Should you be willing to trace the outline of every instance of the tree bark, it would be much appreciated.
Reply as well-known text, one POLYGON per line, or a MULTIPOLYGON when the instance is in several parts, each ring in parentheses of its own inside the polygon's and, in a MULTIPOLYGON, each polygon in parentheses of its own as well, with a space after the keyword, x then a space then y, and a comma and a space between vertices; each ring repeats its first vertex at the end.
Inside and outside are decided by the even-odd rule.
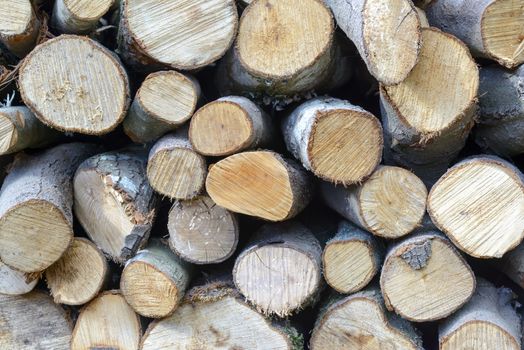
POLYGON ((39 280, 40 275, 37 273, 24 273, 10 267, 1 262, 0 263, 0 294, 9 295, 20 295, 28 293, 35 287, 39 280))
POLYGON ((106 14, 112 7, 114 0, 56 0, 54 4, 52 16, 52 24, 60 33, 77 34, 87 34, 94 30, 99 22, 100 18, 106 14))
POLYGON ((519 244, 516 248, 510 251, 503 256, 502 260, 496 262, 496 267, 514 282, 520 286, 520 287, 524 288, 524 245, 519 244))
POLYGON ((0 40, 9 50, 19 58, 26 56, 36 45, 40 29, 40 22, 37 18, 30 0, 13 0, 3 2, 0 6, 0 11, 4 16, 3 22, 0 26, 0 40))

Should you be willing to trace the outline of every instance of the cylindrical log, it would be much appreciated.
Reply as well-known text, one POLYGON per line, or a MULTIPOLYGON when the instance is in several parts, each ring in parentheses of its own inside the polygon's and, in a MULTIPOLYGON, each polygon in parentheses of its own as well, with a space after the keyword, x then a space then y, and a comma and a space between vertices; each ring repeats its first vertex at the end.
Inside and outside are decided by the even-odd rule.
POLYGON ((21 67, 18 80, 21 96, 25 103, 42 122, 56 129, 63 131, 98 135, 106 133, 114 129, 123 119, 127 111, 129 103, 129 90, 127 74, 116 56, 100 44, 86 37, 70 35, 62 35, 39 45, 25 58, 21 67))
POLYGON ((77 166, 85 159, 97 151, 97 147, 89 144, 72 143, 61 145, 31 156, 23 154, 17 155, 9 173, 4 181, 0 194, 0 258, 2 262, 23 272, 37 272, 42 271, 58 260, 72 242, 73 238, 73 217, 72 210, 73 200, 72 177, 77 166))
POLYGON ((155 318, 164 317, 171 314, 175 311, 183 297, 191 279, 191 266, 182 260, 170 250, 171 249, 157 238, 149 242, 146 248, 137 252, 136 256, 127 261, 120 280, 120 288, 128 304, 139 314, 146 317, 155 318))
POLYGON ((406 235, 413 231, 421 222, 425 212, 428 192, 422 181, 416 176, 407 170, 399 167, 387 166, 379 166, 369 179, 360 185, 351 186, 346 188, 327 183, 321 183, 321 193, 326 204, 345 218, 374 235, 388 239, 395 239, 406 235))
POLYGON ((280 155, 271 151, 252 151, 233 155, 216 163, 211 167, 206 180, 206 190, 215 203, 232 211, 265 219, 271 221, 282 221, 295 216, 308 205, 312 195, 312 181, 309 175, 297 164, 285 159, 280 155))
POLYGON ((274 314, 282 317, 286 317, 300 309, 314 303, 322 286, 321 269, 321 256, 322 252, 320 244, 311 231, 298 223, 290 221, 276 224, 266 224, 259 229, 245 249, 237 258, 233 271, 233 277, 235 285, 248 301, 254 304, 259 311, 265 314, 274 314))
POLYGON ((506 161, 496 157, 484 156, 478 156, 459 162, 454 166, 433 186, 428 197, 428 212, 436 226, 450 238, 457 247, 469 255, 479 258, 500 258, 508 251, 516 247, 524 237, 524 175, 515 167, 506 161))
POLYGON ((54 4, 52 18, 52 24, 60 33, 79 34, 87 34, 96 28, 100 18, 108 12, 112 6, 115 0, 56 0, 54 4))
POLYGON ((208 156, 227 156, 248 149, 254 149, 270 145, 270 142, 274 136, 274 132, 271 119, 261 108, 247 98, 238 96, 227 96, 207 104, 198 110, 191 119, 189 131, 189 139, 196 152, 208 156))
POLYGON ((142 84, 140 88, 137 92, 129 110, 128 114, 123 123, 124 132, 135 142, 140 143, 145 143, 153 141, 187 121, 193 114, 195 110, 201 94, 200 86, 197 80, 190 76, 174 71, 161 71, 149 75, 142 84))
POLYGON ((521 350, 521 322, 513 301, 513 292, 506 288, 497 288, 485 280, 479 279, 476 292, 472 298, 463 308, 439 325, 439 350, 465 350, 469 349, 482 350, 490 350, 494 349, 505 350, 521 350))
POLYGON ((39 280, 40 274, 38 273, 24 273, 10 267, 1 262, 0 263, 0 294, 11 295, 20 295, 25 294, 31 291, 35 287, 39 280))
POLYGON ((465 45, 454 37, 433 28, 422 28, 423 40, 419 62, 404 81, 394 86, 382 86, 380 90, 382 113, 386 143, 385 148, 385 157, 388 162, 396 163, 411 169, 428 184, 434 183, 446 170, 451 162, 463 147, 469 132, 473 125, 476 112, 476 99, 479 82, 478 68, 465 45))
POLYGON ((174 133, 166 135, 156 142, 149 154, 149 158, 147 166, 147 176, 152 187, 157 192, 172 199, 190 199, 196 197, 203 189, 207 173, 206 162, 205 158, 195 152, 189 141, 187 134, 187 128, 181 128, 174 133))
POLYGON ((456 36, 469 46, 474 55, 495 60, 500 64, 509 68, 514 68, 524 62, 524 28, 521 24, 524 20, 524 8, 520 1, 510 0, 433 0, 426 9, 430 24, 456 36))
POLYGON ((11 0, 0 2, 0 13, 2 13, 3 18, 0 24, 0 40, 12 53, 21 58, 28 54, 36 45, 40 29, 40 22, 37 18, 30 0, 11 0))
POLYGON ((82 309, 74 327, 71 344, 71 350, 117 349, 120 350, 138 350, 142 333, 140 319, 126 301, 119 291, 108 291, 101 294, 82 309))
POLYGON ((446 317, 456 311, 469 300, 475 290, 475 277, 467 262, 447 239, 437 231, 426 231, 404 240, 391 247, 386 257, 381 271, 380 282, 382 292, 386 306, 390 311, 394 311, 405 319, 416 322, 434 321, 446 317))
POLYGON ((363 182, 373 172, 380 162, 382 157, 383 143, 382 128, 379 120, 367 111, 346 101, 327 97, 310 100, 302 104, 289 115, 283 122, 282 126, 285 142, 289 151, 302 163, 305 168, 311 171, 317 176, 327 181, 346 185, 363 182))
POLYGON ((191 200, 183 200, 174 202, 168 216, 169 244, 172 250, 183 259, 194 264, 213 264, 222 262, 229 258, 236 249, 239 237, 239 228, 236 214, 218 205, 207 195, 202 195, 191 200))
POLYGON ((75 201, 75 213, 80 223, 88 235, 98 247, 114 261, 121 264, 134 255, 147 241, 155 215, 156 197, 146 178, 146 156, 140 151, 117 151, 100 154, 90 158, 80 165, 75 175, 74 181, 75 201))
POLYGON ((72 244, 59 260, 48 268, 45 272, 48 287, 56 303, 71 305, 81 305, 87 303, 98 294, 107 280, 109 275, 109 268, 106 259, 100 250, 91 242, 84 238, 75 238, 72 244))
POLYGON ((521 287, 524 288, 524 245, 521 244, 514 249, 508 252, 503 256, 501 260, 496 262, 496 267, 513 281, 521 287))

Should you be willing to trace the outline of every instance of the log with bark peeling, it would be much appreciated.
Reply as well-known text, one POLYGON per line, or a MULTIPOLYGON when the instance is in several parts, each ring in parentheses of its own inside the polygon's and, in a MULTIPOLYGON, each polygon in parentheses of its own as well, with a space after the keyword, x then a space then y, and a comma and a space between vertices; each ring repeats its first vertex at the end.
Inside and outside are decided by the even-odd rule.
POLYGON ((3 17, 0 23, 0 40, 12 53, 21 58, 28 54, 36 45, 40 29, 40 22, 37 18, 30 0, 13 0, 5 1, 0 1, 0 11, 3 17))
POLYGON ((95 29, 101 17, 105 15, 111 8, 116 0, 56 0, 54 4, 52 16, 52 24, 60 33, 79 34, 87 34, 95 29))

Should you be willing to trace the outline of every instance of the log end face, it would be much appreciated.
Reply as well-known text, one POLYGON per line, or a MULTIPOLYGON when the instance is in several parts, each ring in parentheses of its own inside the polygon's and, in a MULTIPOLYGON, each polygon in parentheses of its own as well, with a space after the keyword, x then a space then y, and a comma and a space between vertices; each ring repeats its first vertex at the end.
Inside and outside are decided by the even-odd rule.
POLYGON ((487 350, 491 349, 510 350, 520 350, 519 341, 512 336, 505 330, 496 324, 487 321, 479 320, 472 320, 467 322, 439 341, 439 349, 444 350, 461 350, 470 349, 487 350))
POLYGON ((0 110, 0 155, 11 153, 13 148, 16 144, 18 139, 18 135, 17 130, 14 124, 8 116, 4 114, 0 110))
POLYGON ((95 21, 102 17, 105 13, 109 11, 115 0, 61 0, 72 15, 75 20, 80 21, 95 21))
POLYGON ((0 37, 7 38, 18 35, 25 34, 30 28, 33 15, 32 5, 30 0, 14 0, 12 1, 2 1, 0 4, 0 11, 3 15, 3 19, 0 25, 0 37))

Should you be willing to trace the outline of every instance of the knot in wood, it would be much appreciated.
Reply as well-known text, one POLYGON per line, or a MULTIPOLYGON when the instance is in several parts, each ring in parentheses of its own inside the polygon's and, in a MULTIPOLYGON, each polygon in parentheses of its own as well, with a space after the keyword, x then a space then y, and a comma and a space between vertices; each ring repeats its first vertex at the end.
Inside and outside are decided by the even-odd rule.
POLYGON ((402 253, 401 258, 415 270, 419 270, 425 267, 427 263, 431 256, 431 240, 426 240, 419 243, 415 243, 409 247, 406 251, 402 253))

